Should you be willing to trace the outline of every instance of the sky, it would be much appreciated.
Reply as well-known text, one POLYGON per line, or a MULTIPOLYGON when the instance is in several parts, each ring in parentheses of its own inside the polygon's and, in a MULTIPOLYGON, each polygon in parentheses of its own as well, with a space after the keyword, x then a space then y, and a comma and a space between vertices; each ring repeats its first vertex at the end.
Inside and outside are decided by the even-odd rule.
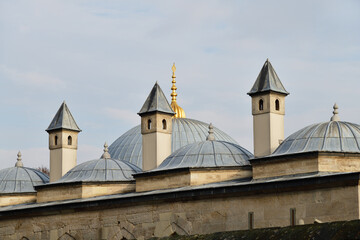
POLYGON ((79 135, 78 163, 100 158, 105 140, 110 144, 128 130, 141 122, 137 113, 157 80, 170 102, 172 63, 176 63, 177 70, 178 104, 185 110, 187 117, 210 123, 232 136, 241 145, 253 153, 251 99, 247 94, 268 57, 289 94, 286 99, 285 137, 306 126, 314 123, 328 121, 332 115, 332 105, 338 103, 340 120, 360 124, 360 1, 355 0, 283 1, 250 0, 224 1, 175 1, 57 0, 0 0, 0 158, 1 168, 15 166, 17 152, 21 149, 24 166, 30 167, 49 166, 48 135, 45 131, 64 99, 82 131, 79 135))

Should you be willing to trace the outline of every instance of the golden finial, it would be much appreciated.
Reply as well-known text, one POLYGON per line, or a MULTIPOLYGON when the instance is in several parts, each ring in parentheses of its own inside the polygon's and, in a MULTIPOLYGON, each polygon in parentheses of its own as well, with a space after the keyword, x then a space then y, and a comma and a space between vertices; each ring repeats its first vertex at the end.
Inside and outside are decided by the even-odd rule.
POLYGON ((175 77, 175 73, 176 69, 175 63, 174 61, 172 68, 173 73, 173 77, 175 77))
POLYGON ((174 117, 177 118, 186 118, 185 112, 184 111, 181 107, 177 105, 176 99, 177 95, 176 91, 177 89, 176 84, 175 86, 176 80, 175 72, 176 70, 175 63, 173 63, 172 70, 173 74, 172 75, 172 84, 171 91, 172 89, 171 98, 172 98, 171 105, 172 108, 175 113, 174 117))
POLYGON ((173 74, 172 75, 172 85, 171 89, 172 91, 171 95, 172 99, 173 100, 171 101, 176 103, 177 92, 176 94, 176 92, 177 88, 175 84, 176 82, 175 77, 176 79, 175 72, 176 70, 175 63, 173 63, 172 70, 173 74))

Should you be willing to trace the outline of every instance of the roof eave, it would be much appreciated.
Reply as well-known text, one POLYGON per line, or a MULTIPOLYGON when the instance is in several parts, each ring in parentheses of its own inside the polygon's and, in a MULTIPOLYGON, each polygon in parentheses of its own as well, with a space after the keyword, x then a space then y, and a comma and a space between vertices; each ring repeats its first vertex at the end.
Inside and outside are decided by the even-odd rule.
POLYGON ((143 116, 152 114, 153 113, 157 113, 155 112, 162 113, 171 115, 175 115, 175 112, 166 111, 156 110, 152 110, 150 111, 145 111, 137 113, 139 116, 143 116))
POLYGON ((45 131, 49 133, 57 130, 67 130, 79 132, 83 132, 82 131, 81 129, 75 129, 60 127, 62 128, 49 128, 45 130, 45 131))
POLYGON ((278 91, 269 89, 267 90, 262 90, 254 92, 251 91, 247 93, 248 95, 252 97, 253 96, 260 95, 266 93, 276 93, 281 94, 286 96, 290 94, 289 92, 285 91, 278 91))

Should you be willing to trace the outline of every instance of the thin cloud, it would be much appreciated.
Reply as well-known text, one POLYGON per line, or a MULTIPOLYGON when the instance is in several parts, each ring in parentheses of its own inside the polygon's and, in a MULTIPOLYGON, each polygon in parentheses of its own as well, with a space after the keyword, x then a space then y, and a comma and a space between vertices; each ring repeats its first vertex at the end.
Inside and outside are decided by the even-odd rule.
POLYGON ((6 168, 15 166, 15 164, 17 160, 17 155, 18 151, 20 151, 22 155, 22 161, 25 167, 35 168, 43 166, 48 167, 49 167, 49 150, 46 148, 25 148, 23 149, 0 149, 1 168, 6 168))
POLYGON ((121 109, 113 108, 112 108, 109 107, 104 109, 104 112, 111 118, 120 120, 125 121, 130 124, 136 125, 139 124, 140 120, 140 117, 133 111, 121 109))
MULTIPOLYGON (((359 86, 360 32, 353 29, 360 29, 359 1, 313 1, 307 0, 297 3, 285 1, 201 1, 197 2, 175 1, 104 1, 1 1, 0 13, 1 23, 0 60, 0 115, 3 116, 0 131, 4 140, 0 141, 2 149, 14 149, 13 145, 5 141, 37 127, 42 130, 31 132, 31 137, 21 139, 23 148, 47 148, 43 129, 53 117, 60 102, 64 99, 71 101, 71 109, 83 132, 78 144, 87 144, 89 149, 79 148, 79 162, 101 156, 103 139, 115 139, 132 127, 141 123, 137 114, 155 82, 159 82, 165 94, 169 99, 171 84, 171 66, 174 60, 177 66, 178 103, 185 111, 188 117, 210 122, 230 135, 248 150, 252 151, 252 132, 251 99, 246 94, 253 84, 265 60, 269 58, 286 89, 291 93, 286 99, 285 136, 309 124, 329 119, 334 101, 339 104, 341 120, 359 122, 360 112, 357 104, 357 90, 359 86)), ((0 152, 0 160, 16 159, 17 150, 10 154, 0 152)), ((34 161, 37 167, 38 156, 24 156, 24 161, 34 161)), ((48 150, 42 153, 41 158, 48 162, 48 150)), ((16 163, 10 160, 9 166, 16 163)))
POLYGON ((103 147, 101 146, 96 146, 84 144, 79 144, 78 149, 77 164, 80 164, 87 161, 95 159, 99 159, 103 152, 103 147))
POLYGON ((0 72, 17 84, 28 87, 29 86, 39 88, 46 88, 49 86, 55 87, 59 87, 63 88, 65 86, 65 82, 55 77, 54 77, 44 74, 37 72, 22 72, 16 69, 7 66, 2 64, 1 66, 0 64, 0 72))

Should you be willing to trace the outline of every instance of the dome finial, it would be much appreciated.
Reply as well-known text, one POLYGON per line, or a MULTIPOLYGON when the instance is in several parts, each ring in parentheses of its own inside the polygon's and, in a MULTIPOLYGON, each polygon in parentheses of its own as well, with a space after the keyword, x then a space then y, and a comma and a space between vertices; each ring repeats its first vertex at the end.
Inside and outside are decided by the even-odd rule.
POLYGON ((331 121, 340 121, 340 119, 338 115, 339 111, 338 113, 338 105, 335 103, 333 107, 334 111, 333 112, 333 116, 331 117, 331 121))
POLYGON ((103 152, 104 150, 104 152, 102 156, 101 157, 101 158, 106 159, 107 159, 111 158, 110 154, 108 152, 108 146, 106 142, 105 141, 104 148, 103 152))
POLYGON ((177 88, 175 84, 176 82, 175 77, 176 79, 175 72, 176 70, 175 63, 173 63, 172 70, 173 74, 172 75, 172 84, 171 91, 172 89, 171 98, 172 98, 171 105, 172 108, 175 113, 174 117, 177 118, 186 118, 186 116, 184 110, 179 106, 178 106, 176 98, 177 97, 177 93, 176 92, 177 88))
POLYGON ((177 88, 175 84, 176 82, 175 77, 176 79, 175 72, 176 70, 175 63, 173 63, 172 70, 172 85, 171 89, 172 91, 171 95, 172 99, 172 103, 173 102, 177 103, 176 102, 177 93, 176 92, 177 88))
POLYGON ((17 163, 16 161, 15 167, 23 167, 22 158, 21 157, 22 155, 20 151, 19 151, 17 155, 18 159, 17 157, 17 163))
POLYGON ((208 132, 209 134, 206 139, 208 141, 214 141, 215 140, 213 126, 211 122, 209 126, 209 131, 208 132))

